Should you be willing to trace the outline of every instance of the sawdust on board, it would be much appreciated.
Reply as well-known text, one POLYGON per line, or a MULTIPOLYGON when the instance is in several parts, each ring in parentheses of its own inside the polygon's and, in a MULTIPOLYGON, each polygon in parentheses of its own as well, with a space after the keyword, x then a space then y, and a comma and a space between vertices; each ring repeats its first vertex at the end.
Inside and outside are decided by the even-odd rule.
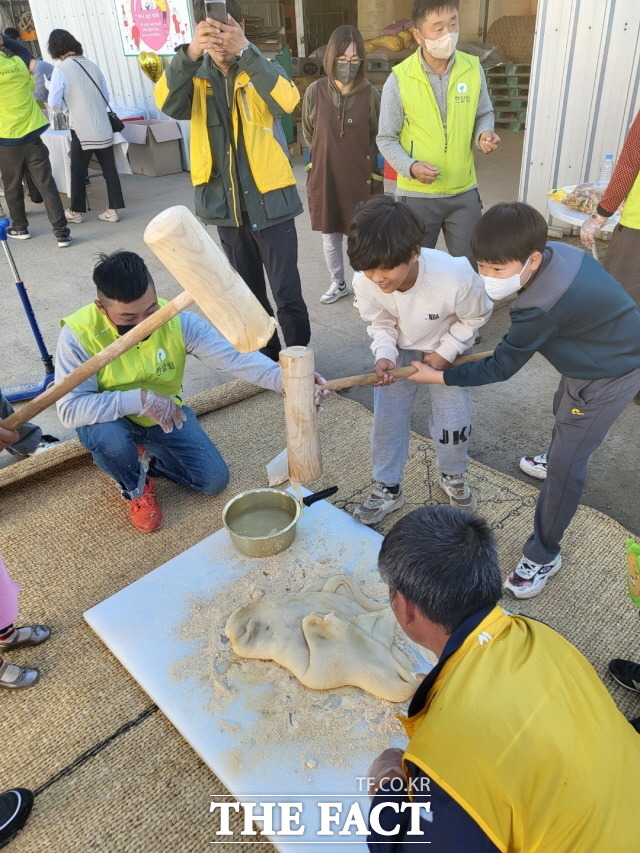
MULTIPOLYGON (((362 774, 366 773, 370 759, 391 745, 391 738, 403 738, 403 729, 395 714, 406 712, 406 706, 384 701, 353 687, 318 691, 304 687, 289 671, 272 662, 238 658, 224 632, 226 623, 233 610, 265 595, 276 596, 300 589, 313 581, 343 574, 370 598, 386 600, 387 590, 367 558, 352 566, 353 574, 346 574, 339 560, 345 550, 342 546, 335 557, 296 556, 293 548, 272 557, 247 561, 248 570, 218 590, 212 590, 210 598, 196 597, 189 602, 189 617, 177 629, 180 640, 198 645, 196 651, 175 663, 171 677, 178 680, 193 676, 208 688, 209 696, 207 709, 220 729, 232 735, 242 735, 241 748, 228 750, 227 757, 238 770, 248 770, 257 763, 272 763, 280 745, 294 746, 300 757, 300 769, 306 773, 328 764, 350 768, 363 761, 362 774)), ((395 642, 411 656, 412 645, 398 629, 395 642)))

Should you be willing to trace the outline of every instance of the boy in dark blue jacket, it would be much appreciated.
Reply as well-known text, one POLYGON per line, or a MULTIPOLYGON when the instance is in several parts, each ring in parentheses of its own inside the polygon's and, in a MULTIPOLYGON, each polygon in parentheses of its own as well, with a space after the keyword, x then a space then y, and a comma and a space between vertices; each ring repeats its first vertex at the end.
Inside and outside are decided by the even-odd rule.
POLYGON ((496 300, 518 293, 510 308, 512 325, 491 357, 440 372, 421 362, 413 362, 418 372, 409 378, 414 381, 468 387, 503 381, 514 375, 538 351, 562 374, 553 403, 555 423, 547 456, 547 475, 536 506, 533 533, 523 547, 523 556, 504 584, 518 598, 532 598, 541 592, 549 578, 561 569, 560 543, 564 533, 577 509, 586 476, 589 457, 599 447, 612 424, 640 390, 640 313, 633 299, 592 257, 581 250, 561 243, 547 243, 547 224, 540 213, 524 203, 500 204, 491 208, 478 223, 472 239, 472 248, 489 297, 496 300))

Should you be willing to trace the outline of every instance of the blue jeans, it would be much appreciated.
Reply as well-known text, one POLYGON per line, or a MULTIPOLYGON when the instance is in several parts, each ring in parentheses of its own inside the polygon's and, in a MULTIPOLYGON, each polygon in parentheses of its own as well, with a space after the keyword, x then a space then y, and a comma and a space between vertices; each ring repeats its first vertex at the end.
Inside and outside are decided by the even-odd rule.
POLYGON ((226 487, 229 477, 229 471, 217 448, 204 432, 192 410, 185 406, 182 410, 187 417, 180 430, 164 433, 160 426, 146 427, 136 424, 125 417, 112 422, 84 426, 77 429, 78 438, 91 454, 96 465, 117 482, 124 497, 132 501, 141 496, 145 485, 146 471, 138 452, 137 445, 141 446, 151 458, 148 470, 150 476, 162 476, 203 494, 217 494, 226 487))

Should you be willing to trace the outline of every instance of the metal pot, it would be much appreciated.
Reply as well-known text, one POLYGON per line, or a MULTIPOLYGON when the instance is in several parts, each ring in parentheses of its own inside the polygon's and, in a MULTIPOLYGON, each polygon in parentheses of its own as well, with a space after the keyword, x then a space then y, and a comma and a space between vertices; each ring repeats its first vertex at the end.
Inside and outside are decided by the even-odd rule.
MULTIPOLYGON (((224 508, 222 514, 222 521, 234 544, 244 554, 251 557, 265 557, 275 555, 290 546, 296 536, 296 525, 301 513, 300 503, 294 495, 279 489, 271 488, 260 488, 244 492, 231 499, 224 508)), ((304 497, 303 503, 307 506, 336 493, 339 487, 334 487, 304 497)))

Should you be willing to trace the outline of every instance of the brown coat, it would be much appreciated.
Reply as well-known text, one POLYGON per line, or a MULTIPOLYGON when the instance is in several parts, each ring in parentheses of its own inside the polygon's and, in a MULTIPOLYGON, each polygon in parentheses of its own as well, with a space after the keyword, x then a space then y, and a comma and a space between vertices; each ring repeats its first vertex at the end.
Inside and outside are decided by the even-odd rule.
POLYGON ((315 110, 306 110, 306 128, 312 127, 311 160, 307 168, 307 192, 312 229, 324 233, 347 233, 356 206, 374 194, 383 192, 384 184, 377 162, 377 153, 371 119, 372 108, 379 112, 379 95, 367 80, 355 90, 344 95, 340 94, 327 77, 312 85, 315 110))

